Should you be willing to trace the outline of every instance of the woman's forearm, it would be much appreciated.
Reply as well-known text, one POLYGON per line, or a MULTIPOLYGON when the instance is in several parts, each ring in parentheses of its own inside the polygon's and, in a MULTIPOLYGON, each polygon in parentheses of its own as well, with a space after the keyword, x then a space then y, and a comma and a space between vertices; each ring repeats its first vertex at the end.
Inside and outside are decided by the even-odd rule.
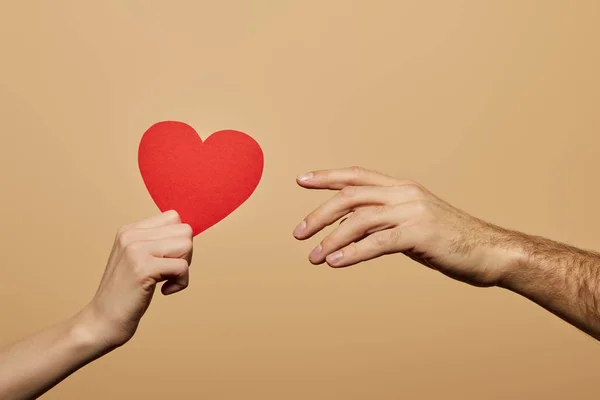
POLYGON ((95 333, 97 322, 92 314, 88 309, 84 309, 72 318, 40 332, 0 350, 0 398, 6 400, 34 399, 40 396, 70 375, 87 364, 111 350, 95 333))

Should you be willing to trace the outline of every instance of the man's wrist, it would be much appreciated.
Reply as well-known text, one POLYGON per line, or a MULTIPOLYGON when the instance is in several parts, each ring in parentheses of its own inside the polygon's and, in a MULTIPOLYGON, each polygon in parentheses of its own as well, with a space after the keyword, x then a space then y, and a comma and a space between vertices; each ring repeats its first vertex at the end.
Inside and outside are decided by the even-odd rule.
POLYGON ((495 271, 496 279, 493 286, 495 286, 510 290, 526 272, 528 263, 530 258, 529 251, 530 241, 527 235, 523 233, 500 229, 492 234, 487 246, 484 246, 483 260, 487 267, 491 270, 495 271))
POLYGON ((506 255, 504 265, 505 269, 499 282, 498 286, 521 294, 527 287, 544 275, 546 264, 540 260, 540 255, 545 254, 552 254, 557 255, 562 245, 544 238, 525 234, 520 232, 511 232, 505 242, 507 246, 503 246, 503 250, 506 255))
POLYGON ((510 290, 514 290, 520 280, 522 280, 528 268, 528 263, 529 257, 524 247, 516 245, 503 249, 504 259, 502 267, 503 271, 497 285, 498 287, 510 290))

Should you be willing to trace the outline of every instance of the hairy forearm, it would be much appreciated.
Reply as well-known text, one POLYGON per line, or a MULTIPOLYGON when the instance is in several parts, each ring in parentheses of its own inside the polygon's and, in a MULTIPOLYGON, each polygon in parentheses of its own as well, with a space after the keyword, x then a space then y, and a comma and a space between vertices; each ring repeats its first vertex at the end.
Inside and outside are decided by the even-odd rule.
POLYGON ((510 271, 499 285, 531 300, 583 331, 600 340, 600 254, 584 250, 543 238, 514 233, 510 237, 513 246, 520 254, 510 271))
POLYGON ((108 352, 110 348, 97 339, 93 333, 94 324, 93 317, 84 310, 72 318, 5 348, 0 351, 0 398, 8 400, 34 399, 40 396, 77 370, 99 357, 108 352))

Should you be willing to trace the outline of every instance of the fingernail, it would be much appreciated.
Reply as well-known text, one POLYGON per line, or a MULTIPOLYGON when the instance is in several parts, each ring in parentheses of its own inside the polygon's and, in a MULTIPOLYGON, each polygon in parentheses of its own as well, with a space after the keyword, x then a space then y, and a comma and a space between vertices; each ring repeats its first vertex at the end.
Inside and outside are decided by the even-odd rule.
POLYGON ((327 261, 333 264, 337 263, 339 261, 343 258, 343 254, 342 251, 337 251, 331 254, 327 257, 327 261))
POLYGON ((309 255, 309 257, 311 260, 319 256, 322 250, 322 246, 320 245, 319 245, 313 249, 309 255))
POLYGON ((314 174, 315 173, 310 172, 310 173, 303 174, 298 176, 297 179, 297 180, 302 181, 307 181, 313 178, 314 174))
POLYGON ((294 235, 298 235, 302 233, 305 230, 306 226, 306 221, 303 220, 295 229, 294 231, 294 235))

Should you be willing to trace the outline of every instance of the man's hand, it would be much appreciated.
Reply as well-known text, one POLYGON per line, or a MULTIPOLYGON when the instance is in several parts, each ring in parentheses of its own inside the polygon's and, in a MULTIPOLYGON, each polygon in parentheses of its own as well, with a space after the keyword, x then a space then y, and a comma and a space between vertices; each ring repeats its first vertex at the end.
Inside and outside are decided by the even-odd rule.
POLYGON ((152 298, 157 284, 164 281, 161 290, 164 295, 170 295, 185 289, 190 281, 188 272, 192 256, 192 228, 186 224, 182 224, 179 215, 174 211, 168 211, 154 217, 121 228, 118 233, 103 276, 97 292, 89 306, 90 314, 95 320, 94 325, 103 340, 110 346, 120 346, 129 340, 133 335, 152 298))
POLYGON ((391 253, 402 253, 453 278, 478 286, 498 286, 515 292, 533 301, 559 317, 600 340, 600 255, 541 237, 501 228, 476 218, 448 204, 415 182, 397 179, 360 168, 356 167, 347 169, 316 171, 298 177, 297 183, 307 189, 328 189, 338 191, 334 196, 309 214, 295 229, 294 236, 301 241, 307 239, 342 218, 342 222, 309 254, 309 260, 314 264, 328 263, 331 267, 344 267, 391 253))
POLYGON ((402 253, 426 265, 454 278, 479 286, 490 286, 498 284, 514 263, 515 258, 502 244, 510 241, 510 235, 507 231, 480 220, 461 211, 437 197, 417 183, 407 180, 396 179, 379 173, 356 167, 345 169, 312 172, 298 178, 298 183, 307 189, 329 189, 337 192, 333 197, 306 216, 293 233, 296 238, 303 240, 311 237, 326 227, 341 219, 343 223, 339 224, 309 255, 309 260, 315 264, 327 263, 333 267, 344 267, 391 253, 402 253))

